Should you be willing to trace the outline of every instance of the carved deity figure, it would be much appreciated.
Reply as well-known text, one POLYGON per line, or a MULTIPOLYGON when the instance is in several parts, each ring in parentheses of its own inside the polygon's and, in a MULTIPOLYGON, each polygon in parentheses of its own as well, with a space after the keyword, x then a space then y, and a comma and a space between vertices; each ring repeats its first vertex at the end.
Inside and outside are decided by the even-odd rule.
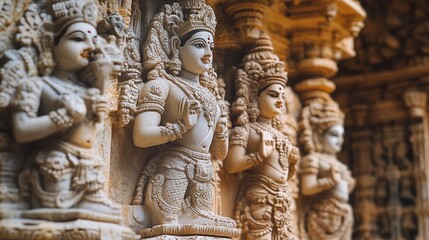
POLYGON ((157 146, 157 153, 144 168, 139 179, 133 204, 142 204, 149 212, 152 227, 141 232, 144 237, 164 234, 179 235, 190 234, 189 225, 194 229, 192 234, 198 234, 233 237, 238 234, 234 220, 216 215, 212 211, 214 184, 214 172, 211 159, 222 159, 226 156, 228 145, 228 132, 226 115, 221 112, 222 101, 218 92, 212 91, 216 78, 210 74, 212 65, 216 20, 213 10, 201 0, 182 1, 181 4, 164 5, 151 21, 143 51, 145 56, 144 69, 147 73, 147 81, 141 90, 137 106, 132 137, 136 146, 144 148, 157 146))
POLYGON ((348 167, 337 159, 336 154, 342 149, 344 130, 344 115, 339 108, 337 103, 330 99, 316 98, 311 102, 302 110, 300 124, 300 141, 305 151, 305 155, 302 160, 300 171, 300 189, 305 201, 301 221, 301 226, 310 240, 342 240, 351 239, 353 223, 353 215, 351 206, 348 204, 349 194, 353 189, 355 185, 355 181, 352 177, 348 167))
POLYGON ((227 173, 242 173, 242 178, 236 202, 236 219, 241 230, 242 239, 294 239, 292 232, 292 217, 291 206, 293 199, 287 182, 294 174, 299 155, 298 149, 292 145, 288 137, 273 125, 274 118, 283 112, 284 106, 285 85, 287 80, 287 76, 284 70, 284 65, 274 53, 271 41, 267 35, 261 34, 261 38, 255 42, 248 54, 244 57, 242 66, 237 73, 237 100, 233 103, 231 112, 237 117, 236 126, 232 130, 229 153, 223 165, 227 173))
MULTIPOLYGON (((39 69, 33 72, 27 71, 26 76, 17 87, 12 104, 13 135, 18 143, 36 143, 34 153, 29 158, 25 168, 21 175, 21 189, 31 196, 33 210, 23 214, 23 218, 43 219, 57 221, 73 220, 79 218, 112 222, 120 222, 120 207, 109 200, 103 189, 104 178, 102 169, 104 161, 93 149, 97 128, 108 113, 107 101, 103 95, 104 85, 115 65, 111 59, 119 59, 114 46, 109 46, 97 37, 96 25, 97 7, 91 0, 52 0, 48 6, 49 14, 43 13, 39 14, 36 6, 32 5, 21 21, 22 26, 17 36, 21 43, 35 46, 33 54, 20 54, 26 64, 34 60, 39 69)), ((25 47, 18 51, 25 53, 25 47)))

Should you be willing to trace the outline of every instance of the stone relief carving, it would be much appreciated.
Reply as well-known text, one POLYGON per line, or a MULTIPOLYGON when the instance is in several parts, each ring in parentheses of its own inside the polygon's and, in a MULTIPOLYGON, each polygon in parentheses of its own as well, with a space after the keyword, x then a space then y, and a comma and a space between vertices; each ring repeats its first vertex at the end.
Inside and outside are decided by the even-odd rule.
POLYGON ((344 70, 352 71, 357 73, 365 68, 372 72, 383 70, 387 70, 402 67, 409 67, 427 64, 429 60, 428 56, 429 52, 429 39, 426 35, 421 33, 428 30, 429 26, 426 21, 427 11, 427 3, 423 0, 402 1, 398 0, 394 0, 386 7, 378 1, 370 0, 365 0, 360 2, 364 6, 368 13, 367 23, 362 30, 360 35, 355 41, 357 57, 345 62, 341 65, 344 70))
MULTIPOLYGON (((83 176, 94 177, 95 181, 101 180, 101 166, 94 164, 94 175, 81 168, 83 162, 91 164, 101 157, 93 151, 82 151, 78 148, 63 147, 62 142, 73 145, 79 128, 87 127, 94 135, 103 117, 98 115, 107 115, 109 111, 116 111, 103 126, 103 133, 111 131, 112 123, 122 128, 136 120, 136 125, 147 126, 145 115, 149 112, 159 112, 159 128, 161 137, 169 139, 164 142, 155 144, 160 152, 143 170, 142 177, 137 185, 135 204, 143 204, 154 212, 173 209, 161 204, 165 196, 177 197, 176 193, 164 189, 177 189, 169 186, 154 194, 163 198, 145 200, 152 196, 149 187, 160 183, 157 177, 161 175, 166 179, 173 177, 188 184, 187 192, 183 194, 183 203, 179 204, 181 209, 196 206, 193 213, 179 210, 178 225, 167 227, 164 221, 160 226, 153 223, 160 219, 150 220, 155 227, 141 231, 143 236, 153 236, 161 234, 205 234, 230 237, 236 234, 233 221, 213 214, 210 204, 215 197, 214 212, 220 214, 222 201, 220 197, 221 187, 218 173, 225 174, 222 169, 227 132, 225 126, 231 126, 225 115, 228 111, 228 103, 221 100, 225 98, 224 84, 221 76, 216 80, 216 74, 212 67, 205 73, 194 74, 195 68, 184 64, 189 58, 181 50, 198 37, 199 31, 188 39, 180 30, 190 18, 197 19, 201 17, 193 7, 203 8, 200 1, 184 0, 180 10, 172 5, 165 7, 164 15, 157 17, 165 22, 154 20, 150 28, 156 30, 149 34, 144 59, 144 70, 139 50, 140 36, 135 37, 147 24, 145 16, 136 16, 136 4, 139 9, 150 8, 161 4, 143 0, 93 0, 97 6, 97 33, 105 39, 108 43, 99 43, 94 55, 108 57, 114 64, 114 69, 122 75, 113 77, 107 73, 110 63, 103 67, 87 66, 73 72, 80 72, 77 77, 83 84, 73 82, 69 84, 63 75, 57 75, 59 62, 55 55, 55 49, 48 39, 55 39, 55 35, 62 35, 61 31, 56 32, 51 14, 45 10, 52 7, 47 0, 30 1, 26 0, 4 0, 0 4, 0 66, 2 66, 0 78, 0 103, 1 113, 7 112, 0 117, 0 218, 13 218, 13 222, 7 220, 0 224, 0 239, 20 238, 26 234, 32 238, 73 239, 134 239, 133 233, 118 225, 121 215, 116 204, 102 201, 93 204, 97 208, 106 203, 111 206, 103 206, 107 214, 102 216, 86 211, 80 203, 86 201, 92 191, 101 197, 105 195, 100 189, 103 184, 74 184, 80 181, 79 176, 83 176), (64 127, 65 131, 47 132, 48 136, 43 136, 27 144, 16 143, 12 138, 11 125, 12 121, 11 108, 19 113, 19 98, 28 99, 21 92, 29 92, 32 98, 40 100, 37 111, 29 107, 24 112, 33 112, 35 118, 43 117, 55 120, 58 128, 64 127), (61 87, 66 88, 65 92, 75 95, 72 99, 85 98, 83 104, 76 101, 68 105, 70 99, 53 102, 58 97, 54 94, 43 94, 44 89, 55 89, 46 82, 52 80, 61 87), (62 207, 49 199, 54 195, 45 196, 62 189, 68 189, 77 205, 62 207), (195 154, 196 144, 185 144, 187 138, 195 140, 205 130, 209 131, 207 139, 201 139, 210 154, 195 154), (189 166, 176 172, 175 165, 160 158, 169 155, 180 159, 176 162, 193 161, 189 166), (167 82, 169 92, 179 96, 175 107, 171 96, 162 99, 166 86, 154 87, 160 78, 167 82), (32 1, 39 5, 32 5, 21 20, 16 41, 14 32, 17 28, 15 23, 32 1), (179 85, 183 82, 188 83, 191 77, 188 72, 199 76, 199 85, 179 85), (25 169, 21 174, 21 189, 16 183, 23 159, 27 159, 25 165, 25 169), (42 90, 39 97, 35 92, 38 88, 29 88, 29 82, 40 82, 42 90), (84 104, 87 112, 73 111, 73 121, 66 118, 68 113, 84 104), (91 109, 97 101, 103 102, 103 111, 91 109), (177 145, 184 146, 186 153, 173 154, 177 145), (64 213, 72 215, 69 219, 85 219, 64 223, 58 223, 67 217, 64 213), (85 189, 83 195, 73 193, 74 188, 85 189), (204 222, 205 226, 189 227, 196 221, 204 222), (179 46, 178 39, 186 40, 184 46, 179 46), (136 18, 139 26, 129 27, 136 18), (180 110, 177 119, 171 111, 180 110), (148 86, 143 87, 143 79, 148 79, 148 86), (119 51, 124 56, 124 63, 119 58, 119 51), (29 181, 35 174, 38 181, 29 181), (206 159, 200 162, 194 162, 196 158, 206 159), (33 224, 34 228, 26 225, 24 229, 22 224, 33 224), (15 48, 3 55, 4 50, 15 48), (26 156, 33 149, 34 155, 26 156), (29 197, 36 197, 30 204, 29 197), (48 206, 52 214, 46 214, 48 206), (104 76, 93 76, 102 72, 104 76), (162 105, 163 109, 157 108, 157 104, 162 105), (50 110, 59 112, 50 114, 50 110), (206 122, 208 128, 202 128, 206 122), (106 68, 104 73, 100 68, 106 68), (76 120, 80 114, 81 120, 76 120), (115 44, 119 49, 113 48, 115 44), (23 154, 18 153, 23 149, 23 154)), ((338 51, 329 49, 349 31, 349 21, 361 21, 349 12, 354 10, 346 7, 351 1, 341 1, 337 6, 333 4, 326 9, 330 13, 328 23, 313 24, 317 29, 311 33, 311 42, 316 41, 316 45, 308 42, 310 19, 320 19, 320 14, 308 14, 315 7, 311 1, 274 1, 262 0, 240 1, 226 1, 208 0, 210 4, 223 14, 222 19, 225 23, 217 31, 217 46, 222 45, 228 50, 223 53, 225 58, 240 52, 240 49, 258 39, 261 30, 270 31, 277 53, 282 59, 291 56, 290 52, 306 53, 305 58, 316 55, 337 60, 338 51), (273 24, 270 14, 285 21, 289 25, 300 25, 286 30, 284 24, 273 24), (326 28, 334 24, 342 30, 331 35, 333 28, 326 28), (296 39, 290 46, 284 35, 296 39), (300 45, 309 44, 308 48, 301 52, 300 45), (303 30, 302 34, 296 38, 294 32, 303 30), (307 20, 307 27, 300 23, 307 20), (302 8, 294 8, 302 3, 302 8), (347 19, 343 23, 344 15, 347 19), (232 48, 235 52, 229 53, 232 48)), ((266 222, 273 231, 261 237, 274 238, 283 238, 286 234, 292 238, 296 233, 290 228, 294 217, 289 217, 294 203, 286 192, 292 193, 292 199, 297 191, 298 179, 293 177, 294 165, 298 159, 296 151, 288 158, 289 169, 277 168, 281 171, 289 173, 287 184, 287 189, 281 186, 279 192, 286 195, 287 200, 280 200, 273 197, 267 200, 269 206, 263 209, 270 219, 266 222)), ((287 113, 277 115, 270 123, 267 129, 259 129, 261 133, 268 130, 273 139, 266 142, 280 143, 286 135, 292 144, 296 143, 297 124, 288 107, 287 113)), ((398 178, 397 184, 399 200, 412 204, 418 199, 412 184, 420 181, 416 176, 398 178)), ((396 226, 402 224, 402 236, 415 236, 416 223, 414 214, 404 213, 402 222, 395 222, 396 226)), ((406 155, 410 155, 410 149, 406 149, 405 154, 398 150, 394 158, 395 163, 406 165, 406 155)), ((257 71, 242 69, 251 79, 257 71)), ((250 174, 262 164, 246 170, 242 177, 250 174)), ((389 197, 389 185, 386 181, 385 190, 386 203, 389 197)), ((242 202, 252 202, 243 195, 244 190, 240 192, 242 202)), ((81 2, 81 0, 62 1, 66 5, 81 2)), ((280 151, 278 146, 271 146, 274 156, 280 151)), ((114 155, 111 159, 106 158, 102 161, 112 163, 117 160, 114 155)), ((242 189, 254 190, 243 181, 242 189)), ((259 123, 257 119, 246 124, 255 126, 259 123)), ((214 37, 213 29, 202 27, 214 37)), ((249 106, 250 115, 254 114, 255 106, 249 106)), ((416 140, 415 148, 424 144, 420 140, 416 140)), ((198 237, 194 236, 185 238, 211 239, 211 237, 198 237)), ((248 150, 252 144, 258 140, 249 139, 248 150)), ((289 89, 285 87, 285 99, 289 96, 289 89)), ((296 64, 291 64, 291 72, 295 72, 296 64)), ((287 105, 292 101, 284 99, 283 106, 287 105)), ((114 132, 112 136, 107 136, 105 140, 117 137, 114 132)), ((300 68, 304 72, 310 72, 311 68, 300 68)), ((109 185, 109 190, 121 191, 109 185)), ((232 109, 237 113, 239 104, 232 109)), ((97 141, 92 134, 88 139, 97 141)), ((237 211, 237 214, 243 213, 246 209, 237 211)), ((204 23, 211 22, 209 16, 204 23)), ((106 146, 116 149, 107 142, 106 146)), ((208 62, 208 58, 204 57, 203 62, 208 62)), ((325 5, 319 10, 325 11, 325 5)), ((124 128, 121 134, 129 130, 124 128)), ((248 236, 254 236, 250 230, 248 236)), ((165 180, 161 185, 168 185, 165 180)), ((116 169, 114 164, 110 169, 116 169)), ((387 218, 386 225, 390 224, 387 218)))
POLYGON ((0 71, 0 166, 0 218, 7 218, 16 216, 20 210, 27 209, 28 207, 27 203, 23 200, 17 182, 18 176, 22 163, 22 158, 16 153, 17 145, 13 138, 11 123, 11 119, 10 110, 16 88, 22 79, 26 77, 27 73, 34 74, 36 66, 31 59, 35 53, 31 49, 25 48, 18 50, 7 50, 13 48, 13 40, 11 35, 18 30, 13 26, 17 19, 14 10, 21 11, 25 5, 24 1, 4 1, 1 6, 0 29, 0 49, 1 63, 3 66, 0 71))
POLYGON ((0 3, 0 57, 6 51, 13 48, 13 37, 16 33, 16 29, 15 25, 16 21, 20 18, 26 7, 31 1, 27 0, 5 0, 0 3))
POLYGON ((141 59, 138 41, 133 31, 127 25, 123 17, 116 13, 107 14, 107 15, 98 25, 97 30, 106 38, 108 42, 116 45, 121 51, 124 59, 123 63, 118 70, 120 74, 117 82, 110 84, 116 87, 117 94, 111 93, 113 100, 115 95, 119 95, 116 103, 113 104, 116 111, 114 123, 120 127, 124 127, 133 120, 135 110, 138 98, 138 93, 143 84, 141 77, 142 72, 141 59))
POLYGON ((293 201, 289 187, 288 180, 295 174, 295 168, 299 158, 299 150, 292 145, 288 137, 273 123, 274 119, 284 111, 285 85, 287 80, 287 76, 284 70, 284 65, 273 52, 271 41, 267 35, 261 34, 260 39, 255 41, 242 62, 241 66, 236 75, 237 98, 232 105, 231 112, 235 117, 235 126, 232 130, 229 153, 223 165, 227 173, 243 173, 240 187, 237 197, 235 217, 241 230, 242 239, 294 239, 291 225, 292 218, 291 205, 293 201))
POLYGON ((5 54, 10 60, 2 67, 2 97, 10 100, 12 113, 13 135, 18 143, 30 143, 22 147, 33 153, 26 156, 25 166, 20 175, 20 188, 23 193, 30 197, 30 209, 21 211, 17 219, 6 220, 1 224, 0 235, 6 239, 109 239, 117 237, 124 239, 135 239, 135 234, 129 229, 120 225, 121 219, 121 207, 109 200, 103 188, 104 180, 102 169, 105 161, 95 153, 93 146, 98 127, 108 113, 107 101, 104 96, 105 85, 115 65, 122 64, 122 58, 118 49, 97 36, 97 6, 90 0, 54 0, 46 3, 47 11, 39 10, 37 4, 30 5, 20 21, 15 41, 22 47, 17 50, 11 50, 5 54))
POLYGON ((369 237, 380 239, 390 238, 399 239, 414 239, 417 235, 417 216, 414 210, 417 202, 415 168, 411 154, 410 148, 405 138, 405 129, 399 125, 394 126, 386 125, 379 133, 375 134, 375 140, 373 150, 379 153, 373 155, 374 160, 383 163, 375 165, 374 172, 374 176, 377 180, 373 190, 374 202, 374 208, 370 217, 375 223, 379 231, 372 233, 369 237))
POLYGON ((355 181, 346 165, 342 163, 336 158, 336 154, 340 151, 343 143, 344 127, 344 115, 340 110, 337 104, 328 96, 324 98, 315 98, 309 102, 307 106, 303 108, 301 113, 300 128, 300 135, 299 139, 305 154, 302 160, 300 170, 300 188, 303 196, 302 200, 303 204, 300 223, 302 231, 302 239, 318 239, 322 240, 331 239, 351 239, 353 223, 353 214, 351 206, 348 204, 349 194, 354 189, 355 181))
POLYGON ((213 50, 216 21, 213 10, 202 1, 182 1, 181 4, 164 5, 158 13, 153 17, 148 29, 148 35, 143 47, 144 59, 144 73, 148 80, 142 88, 135 112, 133 135, 135 145, 144 148, 155 146, 160 149, 144 168, 137 184, 133 204, 142 205, 147 209, 151 222, 150 228, 144 229, 140 232, 143 237, 154 237, 160 235, 206 235, 218 237, 233 237, 239 234, 234 220, 214 214, 212 210, 214 183, 214 172, 211 159, 224 159, 228 146, 228 131, 226 114, 222 111, 224 104, 218 90, 216 78, 212 69, 213 50))

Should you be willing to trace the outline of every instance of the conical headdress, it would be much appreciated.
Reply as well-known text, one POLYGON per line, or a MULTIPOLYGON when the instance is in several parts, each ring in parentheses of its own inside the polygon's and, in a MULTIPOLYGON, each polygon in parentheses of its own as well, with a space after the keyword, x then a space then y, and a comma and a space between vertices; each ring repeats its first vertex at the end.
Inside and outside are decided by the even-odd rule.
POLYGON ((78 22, 85 22, 90 24, 96 27, 97 21, 97 7, 95 3, 91 0, 52 0, 52 14, 54 18, 54 31, 56 35, 60 34, 72 24, 78 22))

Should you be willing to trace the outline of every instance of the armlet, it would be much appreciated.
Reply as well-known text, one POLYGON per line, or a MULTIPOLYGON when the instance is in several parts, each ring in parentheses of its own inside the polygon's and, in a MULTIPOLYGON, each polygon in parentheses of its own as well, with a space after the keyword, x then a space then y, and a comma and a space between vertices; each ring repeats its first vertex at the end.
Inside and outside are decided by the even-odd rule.
POLYGON ((151 85, 149 89, 146 89, 147 92, 143 92, 138 101, 136 110, 136 114, 138 114, 147 111, 152 111, 157 112, 162 115, 164 111, 165 100, 164 96, 163 91, 160 86, 156 85, 151 85))
POLYGON ((41 93, 42 93, 43 82, 36 78, 31 78, 27 80, 23 80, 21 84, 17 87, 14 98, 12 103, 12 107, 14 112, 25 112, 31 117, 36 117, 39 108, 40 102, 41 93))
POLYGON ((303 174, 318 174, 319 170, 319 162, 317 158, 313 156, 308 156, 304 157, 301 163, 300 173, 303 174))
POLYGON ((229 145, 232 146, 236 145, 240 145, 246 148, 247 148, 248 140, 248 130, 244 127, 236 127, 232 129, 232 131, 231 135, 229 139, 229 145))

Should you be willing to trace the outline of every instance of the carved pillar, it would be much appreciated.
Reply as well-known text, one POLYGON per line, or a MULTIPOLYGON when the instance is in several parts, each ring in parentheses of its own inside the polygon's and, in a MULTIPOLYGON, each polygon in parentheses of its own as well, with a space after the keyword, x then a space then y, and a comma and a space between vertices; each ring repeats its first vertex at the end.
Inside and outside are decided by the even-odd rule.
POLYGON ((337 72, 338 68, 336 62, 342 59, 350 58, 355 56, 353 40, 358 34, 363 25, 363 21, 366 16, 365 12, 361 6, 355 1, 325 1, 322 3, 316 3, 312 1, 303 1, 300 3, 290 4, 288 7, 290 17, 297 27, 291 28, 291 55, 295 68, 297 77, 301 79, 319 78, 317 77, 328 78, 334 76, 337 72))
MULTIPOLYGON (((309 105, 313 100, 317 99, 327 102, 335 101, 331 98, 331 94, 336 88, 335 83, 329 79, 337 73, 338 69, 337 62, 341 60, 355 56, 353 41, 363 26, 363 21, 366 16, 366 13, 357 1, 325 1, 321 2, 309 1, 289 1, 287 4, 287 10, 292 26, 289 31, 290 39, 290 60, 289 65, 291 69, 291 77, 297 80, 295 89, 299 95, 304 107, 309 105)), ((352 147, 356 158, 363 161, 367 161, 370 159, 362 152, 370 146, 363 140, 368 137, 368 133, 363 132, 361 135, 353 135, 352 138, 354 143, 352 147)), ((362 216, 366 222, 363 231, 371 231, 370 223, 372 220, 372 216, 362 216)), ((363 171, 362 177, 358 178, 358 183, 368 181, 367 176, 363 171)), ((362 199, 367 198, 364 189, 359 189, 362 199)), ((303 226, 300 226, 301 232, 301 238, 306 236, 303 226)), ((362 204, 369 206, 373 206, 369 199, 362 204)), ((364 113, 356 110, 355 114, 364 113)), ((372 184, 370 179, 368 184, 372 184)))
POLYGON ((262 31, 263 27, 263 17, 268 7, 268 4, 272 1, 268 0, 244 0, 246 1, 238 0, 235 0, 226 2, 226 10, 227 14, 231 17, 234 27, 240 32, 240 36, 243 40, 248 41, 255 40, 259 38, 260 31, 262 31))
POLYGON ((418 228, 419 230, 417 238, 418 240, 429 239, 429 183, 428 179, 429 173, 429 135, 427 113, 426 109, 427 105, 427 93, 414 90, 409 90, 404 95, 405 104, 410 109, 409 113, 412 123, 410 126, 410 134, 411 132, 410 140, 413 150, 413 157, 416 161, 415 170, 417 194, 417 208, 418 228))
POLYGON ((353 38, 356 37, 363 25, 363 21, 366 15, 362 7, 355 1, 325 1, 322 3, 316 3, 312 1, 295 1, 289 3, 288 10, 291 19, 297 27, 290 29, 291 40, 290 45, 291 52, 290 55, 292 59, 290 65, 294 67, 293 76, 301 81, 295 86, 305 104, 307 100, 316 97, 330 98, 329 94, 335 90, 335 84, 328 79, 336 74, 338 70, 336 62, 342 59, 353 57, 355 55, 353 43, 353 38))
POLYGON ((355 211, 357 231, 359 232, 359 239, 374 239, 374 233, 376 229, 374 225, 377 216, 376 216, 375 211, 369 211, 366 209, 371 209, 375 210, 373 189, 376 181, 376 179, 373 175, 373 164, 371 160, 371 149, 372 145, 371 138, 372 134, 371 130, 365 127, 367 123, 367 116, 368 106, 363 104, 357 104, 351 107, 351 114, 355 124, 360 127, 355 131, 349 133, 351 136, 351 142, 352 162, 357 184, 355 191, 355 202, 358 204, 354 207, 355 211))
POLYGON ((404 138, 404 129, 401 125, 387 126, 389 125, 383 127, 383 146, 385 146, 387 150, 387 167, 385 173, 381 177, 387 181, 389 195, 385 214, 388 216, 390 225, 389 229, 390 235, 390 239, 395 240, 399 240, 403 239, 402 237, 401 220, 404 212, 403 205, 400 198, 400 182, 405 175, 409 175, 406 173, 406 169, 399 169, 399 165, 396 158, 396 150, 398 146, 398 143, 402 142, 404 138))

